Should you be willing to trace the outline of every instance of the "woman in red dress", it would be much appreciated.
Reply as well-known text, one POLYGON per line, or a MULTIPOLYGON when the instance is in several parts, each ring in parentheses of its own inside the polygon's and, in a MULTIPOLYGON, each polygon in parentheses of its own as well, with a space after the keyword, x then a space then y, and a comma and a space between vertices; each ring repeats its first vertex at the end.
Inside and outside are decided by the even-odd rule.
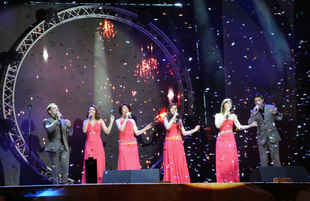
POLYGON ((164 177, 164 181, 171 181, 171 183, 190 183, 190 178, 184 147, 181 132, 185 136, 196 132, 201 128, 198 124, 194 129, 186 131, 181 120, 178 115, 178 109, 176 103, 171 103, 168 108, 167 116, 164 119, 164 124, 167 131, 164 146, 163 155, 164 177))
POLYGON ((140 169, 140 164, 138 146, 137 141, 134 135, 134 134, 139 135, 140 135, 149 129, 152 128, 152 123, 149 124, 142 129, 138 130, 135 122, 131 117, 131 110, 130 106, 125 103, 120 105, 119 109, 119 113, 123 116, 115 121, 119 131, 119 149, 118 166, 118 170, 129 170, 140 169))
POLYGON ((84 159, 82 179, 82 184, 86 184, 85 164, 85 160, 89 158, 90 157, 92 157, 97 160, 97 183, 101 183, 102 179, 103 171, 105 171, 105 154, 103 145, 101 137, 101 127, 105 133, 108 134, 110 133, 114 120, 114 116, 112 114, 110 117, 110 123, 108 127, 106 127, 106 125, 104 121, 100 118, 100 114, 98 109, 96 105, 92 104, 91 104, 88 109, 87 116, 88 117, 83 123, 83 132, 87 134, 87 136, 85 144, 84 155, 84 159))
POLYGON ((216 160, 216 174, 217 182, 240 182, 239 168, 238 159, 238 155, 236 143, 235 138, 233 132, 233 122, 239 130, 247 129, 251 127, 257 126, 256 121, 249 125, 241 125, 236 115, 230 112, 232 107, 232 100, 227 98, 222 101, 220 113, 215 114, 215 126, 220 129, 217 139, 216 144, 216 154, 215 152, 216 160))

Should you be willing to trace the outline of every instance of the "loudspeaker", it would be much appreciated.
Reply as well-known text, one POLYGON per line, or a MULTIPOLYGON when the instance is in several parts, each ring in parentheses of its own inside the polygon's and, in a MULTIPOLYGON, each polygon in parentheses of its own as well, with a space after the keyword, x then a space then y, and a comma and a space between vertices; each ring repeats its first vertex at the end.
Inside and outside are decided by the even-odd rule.
POLYGON ((102 181, 102 183, 154 183, 159 180, 159 169, 143 169, 139 170, 108 170, 103 172, 102 181))
POLYGON ((130 170, 108 170, 103 172, 102 181, 102 183, 130 183, 130 170))
POLYGON ((250 182, 273 182, 273 179, 277 177, 278 178, 291 178, 293 183, 294 182, 309 182, 310 180, 309 176, 306 170, 303 166, 264 166, 256 168, 251 177, 250 182))
POLYGON ((89 158, 85 160, 85 164, 86 178, 86 183, 97 183, 97 160, 92 157, 89 157, 89 158))
POLYGON ((155 183, 155 182, 160 180, 159 177, 159 169, 141 169, 139 170, 131 170, 131 178, 130 183, 155 183))

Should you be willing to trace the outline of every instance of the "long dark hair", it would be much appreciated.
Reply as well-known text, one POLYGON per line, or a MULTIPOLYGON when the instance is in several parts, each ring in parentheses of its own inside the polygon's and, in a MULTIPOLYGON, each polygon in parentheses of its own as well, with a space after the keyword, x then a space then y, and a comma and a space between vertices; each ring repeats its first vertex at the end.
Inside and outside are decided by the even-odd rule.
MULTIPOLYGON (((168 122, 172 119, 173 116, 174 115, 170 113, 170 108, 173 106, 177 106, 178 107, 176 103, 170 103, 167 110, 167 117, 166 115, 168 122)), ((181 130, 181 119, 177 119, 177 120, 176 124, 177 122, 177 127, 180 132, 181 130)))
POLYGON ((95 119, 98 120, 99 120, 101 116, 99 110, 97 106, 93 104, 91 104, 88 108, 86 116, 88 119, 89 115, 89 111, 90 107, 94 107, 95 109, 95 119))

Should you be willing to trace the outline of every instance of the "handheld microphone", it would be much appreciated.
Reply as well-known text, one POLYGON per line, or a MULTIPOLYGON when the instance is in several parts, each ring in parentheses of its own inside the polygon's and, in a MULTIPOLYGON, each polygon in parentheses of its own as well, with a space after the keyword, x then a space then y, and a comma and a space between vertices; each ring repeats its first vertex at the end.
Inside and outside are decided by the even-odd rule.
MULTIPOLYGON (((227 111, 230 112, 231 108, 227 108, 227 111)), ((229 115, 227 115, 226 118, 227 121, 229 115)))
POLYGON ((63 119, 62 114, 59 112, 57 112, 57 116, 61 117, 59 118, 62 119, 63 119))
POLYGON ((93 118, 92 117, 92 115, 90 115, 89 119, 93 118))
MULTIPOLYGON (((179 119, 179 115, 176 115, 176 119, 179 119)), ((176 114, 176 112, 173 113, 176 114)))
POLYGON ((260 109, 260 103, 259 102, 256 106, 257 108, 256 112, 257 111, 260 109))

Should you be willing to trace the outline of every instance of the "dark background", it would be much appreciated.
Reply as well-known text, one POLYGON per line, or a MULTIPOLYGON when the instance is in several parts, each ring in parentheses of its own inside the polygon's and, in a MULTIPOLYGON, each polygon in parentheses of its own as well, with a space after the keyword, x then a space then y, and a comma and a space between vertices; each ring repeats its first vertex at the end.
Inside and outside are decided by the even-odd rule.
MULTIPOLYGON (((245 125, 254 106, 253 95, 258 92, 265 94, 265 102, 276 105, 285 118, 277 124, 282 140, 280 144, 280 153, 282 165, 301 165, 310 170, 308 136, 309 110, 309 63, 307 57, 309 47, 308 43, 309 27, 306 21, 310 15, 305 10, 307 1, 198 1, 177 1, 183 3, 182 7, 163 5, 177 3, 173 1, 152 1, 149 6, 142 1, 119 1, 111 3, 110 6, 121 8, 138 14, 139 18, 153 23, 170 38, 181 53, 179 57, 181 65, 188 69, 193 88, 193 116, 184 117, 187 126, 191 128, 199 123, 203 126, 200 131, 185 139, 185 147, 192 182, 215 182, 215 143, 218 130, 214 127, 214 114, 219 112, 221 101, 225 98, 232 98, 240 123, 245 125), (138 3, 130 6, 129 3, 138 3), (162 5, 156 6, 153 3, 162 5)), ((23 62, 18 78, 16 90, 16 111, 25 111, 18 121, 22 132, 27 132, 27 107, 30 95, 35 97, 36 104, 33 108, 33 150, 43 162, 50 163, 44 150, 43 140, 45 133, 42 132, 41 121, 46 118, 45 107, 49 102, 55 101, 63 113, 75 123, 75 135, 69 139, 72 152, 70 156, 70 177, 75 180, 80 180, 83 156, 81 152, 84 146, 85 138, 80 128, 89 104, 97 101, 95 83, 75 88, 83 80, 94 79, 95 74, 85 70, 84 65, 91 66, 96 62, 96 57, 90 52, 95 52, 94 38, 90 30, 98 26, 97 19, 88 19, 91 21, 80 20, 57 27, 40 39, 23 62), (60 76, 62 81, 67 76, 74 76, 74 79, 65 80, 69 87, 69 93, 53 97, 54 92, 43 91, 52 85, 61 91, 64 86, 60 83, 50 83, 56 77, 60 76), (53 71, 44 68, 42 57, 43 45, 56 53, 48 60, 53 67, 53 71), (63 73, 62 65, 70 60, 78 70, 74 75, 63 73), (67 52, 68 47, 73 48, 68 52, 75 57, 61 60, 60 56, 67 52), (76 61, 76 56, 87 59, 87 61, 76 61), (87 48, 82 45, 81 41, 85 41, 87 48), (40 79, 35 79, 38 74, 40 79)), ((120 101, 133 103, 139 122, 139 126, 149 122, 153 118, 142 116, 148 113, 152 116, 163 107, 167 107, 168 101, 165 95, 159 94, 162 90, 167 94, 168 86, 172 86, 177 94, 176 80, 165 71, 166 64, 161 60, 163 53, 154 45, 154 53, 159 62, 158 67, 160 82, 152 81, 148 84, 136 86, 134 76, 124 82, 117 78, 118 73, 129 74, 130 65, 126 66, 127 72, 108 72, 114 86, 126 83, 126 89, 137 87, 137 92, 142 94, 135 102, 127 92, 117 87, 118 92, 110 92, 112 97, 122 94, 120 101), (144 96, 150 92, 148 99, 157 99, 144 104, 144 96)), ((0 24, 1 43, 0 52, 8 52, 36 20, 35 15, 37 10, 53 7, 59 11, 74 6, 84 5, 85 1, 76 1, 72 4, 61 1, 36 4, 32 2, 16 3, 9 1, 1 1, 0 24)), ((5 133, 9 125, 1 123, 0 178, 1 185, 14 185, 27 184, 29 176, 26 165, 14 151, 5 133)), ((119 33, 109 43, 105 41, 106 49, 117 49, 115 44, 124 45, 127 36, 131 34, 132 48, 114 51, 107 57, 107 63, 115 64, 116 69, 121 67, 119 60, 139 61, 132 58, 135 53, 135 43, 137 49, 152 42, 149 39, 126 25, 111 21, 119 33)), ((255 168, 259 165, 258 149, 256 145, 256 130, 253 128, 245 131, 236 131, 236 140, 238 148, 241 182, 247 182, 255 168)), ((147 168, 147 160, 154 164, 162 152, 162 145, 165 132, 161 124, 157 122, 154 133, 149 133, 140 140, 140 156, 142 168, 147 168)), ((107 169, 116 169, 118 133, 115 126, 109 136, 103 134, 102 138, 105 146, 107 169)), ((110 107, 106 98, 102 101, 101 114, 108 124, 110 112, 118 118, 116 103, 110 107)), ((46 183, 38 176, 32 179, 36 183, 46 183)), ((103 4, 110 3, 109 1, 96 1, 90 3, 103 4)))

